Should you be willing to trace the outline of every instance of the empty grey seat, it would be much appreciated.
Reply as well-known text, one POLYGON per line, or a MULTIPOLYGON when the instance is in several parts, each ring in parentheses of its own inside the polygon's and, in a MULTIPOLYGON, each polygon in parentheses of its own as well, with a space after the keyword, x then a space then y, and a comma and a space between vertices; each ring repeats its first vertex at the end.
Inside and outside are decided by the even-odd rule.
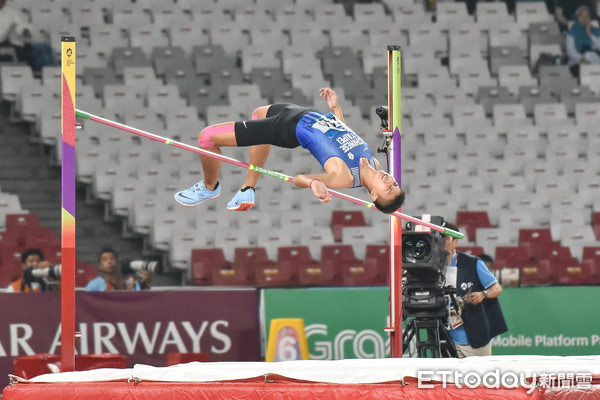
POLYGON ((367 80, 363 72, 362 68, 355 68, 350 68, 336 69, 332 75, 332 84, 337 87, 341 87, 345 88, 345 93, 350 99, 354 100, 357 95, 367 90, 371 89, 370 84, 367 80))
POLYGON ((516 46, 500 46, 498 47, 490 47, 489 53, 490 59, 490 72, 492 76, 498 75, 499 67, 505 65, 527 65, 527 59, 523 57, 523 55, 520 48, 516 46))
POLYGON ((387 105, 388 100, 387 97, 387 91, 379 91, 376 89, 370 88, 359 93, 356 92, 354 104, 360 108, 362 116, 367 118, 371 118, 370 114, 374 107, 382 105, 387 105))
POLYGON ((290 89, 291 85, 288 81, 284 80, 283 71, 279 68, 253 68, 251 74, 252 82, 259 85, 262 96, 268 98, 269 102, 274 102, 274 97, 290 89))
POLYGON ((219 90, 219 94, 223 96, 227 96, 227 89, 229 85, 235 84, 239 84, 244 83, 243 75, 241 69, 235 67, 230 68, 225 68, 221 69, 215 68, 210 74, 210 82, 212 86, 219 90))
POLYGON ((111 68, 84 68, 83 73, 83 83, 86 85, 91 85, 94 90, 94 94, 98 97, 102 96, 104 91, 103 90, 104 86, 108 84, 114 85, 115 84, 123 84, 123 77, 117 77, 113 69, 111 68))
POLYGON ((177 65, 171 65, 166 67, 165 72, 165 80, 167 84, 174 84, 178 86, 180 95, 183 97, 187 97, 188 92, 199 86, 203 83, 203 79, 197 76, 195 69, 190 60, 184 59, 177 65))
POLYGON ((583 86, 566 87, 562 88, 558 96, 560 100, 565 106, 569 115, 574 115, 576 110, 576 104, 581 103, 593 103, 598 101, 598 98, 593 94, 591 90, 588 86, 582 85, 583 86))
POLYGON ((244 47, 241 51, 241 65, 242 71, 245 75, 249 75, 253 68, 275 68, 280 67, 281 61, 276 55, 274 49, 267 48, 263 45, 253 45, 244 47))
POLYGON ((551 89, 547 87, 543 86, 520 86, 519 89, 519 101, 524 107, 527 115, 533 115, 536 104, 541 103, 545 104, 557 102, 559 100, 555 97, 554 97, 551 89))
POLYGON ((540 67, 539 72, 539 85, 550 89, 553 95, 559 95, 563 89, 569 89, 578 86, 577 79, 572 76, 569 67, 565 65, 545 65, 540 67))
POLYGON ((141 67, 148 66, 152 66, 150 61, 146 56, 142 48, 138 47, 118 47, 113 49, 111 58, 115 73, 118 76, 123 76, 123 70, 125 66, 141 67))
POLYGON ((326 47, 322 49, 323 67, 323 73, 327 76, 332 75, 336 70, 353 69, 361 69, 360 61, 357 58, 350 47, 341 46, 339 47, 326 47))
POLYGON ((555 21, 548 21, 544 22, 534 22, 529 24, 528 34, 528 38, 529 44, 545 44, 562 43, 564 39, 560 33, 558 25, 555 21))
POLYGON ((226 55, 221 45, 203 45, 201 46, 194 46, 192 54, 192 59, 198 74, 208 74, 212 71, 219 68, 225 69, 229 69, 236 66, 236 58, 226 55))
POLYGON ((312 102, 308 99, 300 89, 296 88, 290 88, 280 93, 275 93, 273 99, 273 103, 282 102, 287 102, 304 106, 311 106, 312 102))
POLYGON ((194 46, 207 45, 211 42, 207 33, 202 30, 203 26, 194 20, 194 23, 190 22, 174 26, 167 29, 169 33, 170 41, 171 46, 176 45, 182 47, 186 53, 191 56, 194 46))
POLYGON ((151 57, 155 72, 157 76, 164 76, 167 67, 181 64, 182 60, 185 60, 186 58, 185 52, 183 48, 179 46, 155 46, 152 50, 152 55, 151 57))
POLYGON ((510 95, 508 88, 504 86, 484 86, 479 88, 476 97, 476 102, 482 105, 487 116, 491 116, 492 114, 494 104, 507 104, 514 103, 518 100, 510 95))
POLYGON ((189 90, 187 95, 188 105, 196 108, 200 117, 205 120, 207 116, 207 107, 211 105, 224 105, 228 104, 227 99, 221 95, 221 89, 208 85, 198 84, 200 85, 193 90, 189 90))

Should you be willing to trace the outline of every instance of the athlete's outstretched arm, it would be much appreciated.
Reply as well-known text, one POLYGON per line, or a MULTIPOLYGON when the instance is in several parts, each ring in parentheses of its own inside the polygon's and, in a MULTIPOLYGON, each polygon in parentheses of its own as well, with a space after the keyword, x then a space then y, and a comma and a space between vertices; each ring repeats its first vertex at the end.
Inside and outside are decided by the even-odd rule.
POLYGON ((294 176, 294 184, 301 188, 310 188, 313 192, 315 196, 319 198, 321 202, 329 202, 332 198, 331 194, 328 192, 328 188, 335 189, 351 188, 353 185, 353 180, 350 174, 340 174, 334 171, 331 172, 327 172, 316 174, 302 174, 294 176))
POLYGON ((332 112, 340 121, 345 122, 343 115, 342 110, 339 104, 339 100, 337 95, 335 91, 328 87, 319 89, 321 97, 326 100, 329 107, 332 112))

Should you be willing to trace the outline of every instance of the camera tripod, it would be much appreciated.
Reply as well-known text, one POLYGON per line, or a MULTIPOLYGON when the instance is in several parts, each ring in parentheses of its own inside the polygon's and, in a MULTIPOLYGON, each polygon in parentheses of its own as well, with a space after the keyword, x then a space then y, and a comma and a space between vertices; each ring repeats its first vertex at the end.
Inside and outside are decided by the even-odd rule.
POLYGON ((437 318, 421 317, 414 317, 407 322, 406 327, 403 333, 403 353, 411 352, 411 346, 415 346, 417 357, 424 358, 457 358, 457 353, 456 348, 449 336, 444 325, 444 321, 442 317, 437 318))

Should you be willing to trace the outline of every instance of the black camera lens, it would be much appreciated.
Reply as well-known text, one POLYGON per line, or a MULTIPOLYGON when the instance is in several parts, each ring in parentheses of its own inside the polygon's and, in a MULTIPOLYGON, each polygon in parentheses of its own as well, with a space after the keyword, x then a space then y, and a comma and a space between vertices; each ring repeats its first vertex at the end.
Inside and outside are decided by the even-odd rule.
POLYGON ((403 261, 409 263, 423 263, 428 262, 431 257, 432 253, 431 248, 431 243, 426 237, 422 236, 413 236, 405 239, 402 244, 403 261))

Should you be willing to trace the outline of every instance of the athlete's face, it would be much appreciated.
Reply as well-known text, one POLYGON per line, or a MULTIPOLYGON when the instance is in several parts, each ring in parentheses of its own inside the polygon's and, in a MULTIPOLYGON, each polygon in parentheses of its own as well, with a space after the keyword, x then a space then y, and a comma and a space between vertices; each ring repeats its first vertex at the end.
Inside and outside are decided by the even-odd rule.
POLYGON ((387 173, 382 170, 378 170, 373 181, 371 188, 371 192, 373 200, 377 200, 385 204, 389 203, 397 197, 402 191, 395 179, 391 175, 387 173))

